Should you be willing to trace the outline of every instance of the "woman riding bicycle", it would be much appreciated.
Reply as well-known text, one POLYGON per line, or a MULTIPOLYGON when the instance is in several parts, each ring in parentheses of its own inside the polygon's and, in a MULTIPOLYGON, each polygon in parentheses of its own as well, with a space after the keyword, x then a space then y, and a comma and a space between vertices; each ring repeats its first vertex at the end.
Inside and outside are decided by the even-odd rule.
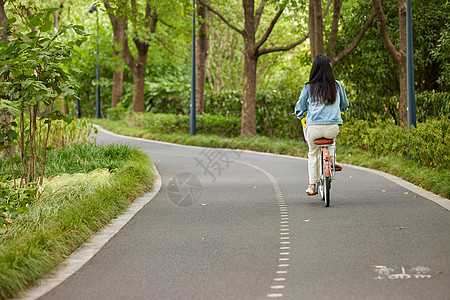
POLYGON ((315 183, 317 182, 318 167, 317 156, 318 146, 314 144, 314 140, 320 138, 335 139, 339 132, 339 125, 343 124, 341 117, 341 113, 347 110, 349 105, 344 87, 339 81, 335 80, 332 70, 332 65, 328 57, 322 54, 318 54, 314 60, 311 70, 309 80, 305 85, 297 102, 295 109, 296 116, 301 119, 307 110, 306 125, 306 133, 305 137, 309 147, 308 162, 309 186, 306 191, 309 196, 317 194, 315 183))

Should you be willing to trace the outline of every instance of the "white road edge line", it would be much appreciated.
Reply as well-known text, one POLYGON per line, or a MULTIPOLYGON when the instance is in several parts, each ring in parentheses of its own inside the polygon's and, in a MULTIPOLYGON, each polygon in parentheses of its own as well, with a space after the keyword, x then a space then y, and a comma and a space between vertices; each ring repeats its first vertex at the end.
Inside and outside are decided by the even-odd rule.
POLYGON ((53 274, 40 280, 36 286, 30 288, 20 297, 15 299, 28 300, 37 299, 57 286, 76 272, 98 252, 107 242, 131 220, 134 216, 139 211, 154 198, 161 188, 162 184, 161 177, 155 165, 154 164, 155 173, 157 177, 152 191, 145 194, 131 203, 127 211, 112 220, 111 224, 107 225, 95 234, 86 242, 66 259, 56 270, 53 274))

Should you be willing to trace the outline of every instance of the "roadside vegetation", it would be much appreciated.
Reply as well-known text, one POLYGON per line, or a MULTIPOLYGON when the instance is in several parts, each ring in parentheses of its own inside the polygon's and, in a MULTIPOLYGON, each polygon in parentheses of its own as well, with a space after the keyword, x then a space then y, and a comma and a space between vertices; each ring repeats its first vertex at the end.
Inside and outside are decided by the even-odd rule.
MULTIPOLYGON (((413 129, 410 134, 407 130, 388 121, 382 121, 372 122, 360 120, 347 120, 341 130, 337 140, 337 158, 341 162, 375 169, 395 175, 443 197, 450 198, 450 189, 446 180, 450 175, 450 156, 442 155, 450 144, 450 122, 447 116, 436 118, 430 118, 413 129)), ((120 134, 175 143, 208 147, 239 149, 244 149, 303 157, 307 157, 307 146, 302 137, 269 137, 262 135, 250 137, 240 137, 238 129, 234 135, 227 132, 231 128, 229 119, 225 122, 223 116, 202 115, 198 117, 199 129, 197 135, 189 136, 189 116, 145 113, 143 114, 125 114, 122 119, 96 119, 92 121, 106 129, 120 134), (210 126, 205 126, 203 119, 208 119, 210 126), (217 134, 218 131, 226 134, 217 134)), ((301 134, 301 123, 297 120, 297 134, 301 134)), ((239 121, 235 120, 235 124, 239 125, 239 121)))
MULTIPOLYGON (((42 184, 31 181, 26 182, 23 177, 27 169, 23 167, 23 157, 16 140, 9 140, 10 151, 0 159, 0 300, 12 297, 51 271, 97 231, 126 209, 133 200, 152 188, 155 177, 153 165, 147 155, 133 148, 123 145, 95 145, 95 128, 85 120, 76 119, 69 123, 63 121, 53 120, 48 137, 45 169, 42 169, 42 184)), ((35 130, 46 137, 48 127, 44 124, 37 124, 35 130)), ((15 132, 21 125, 13 123, 8 132, 15 132)), ((37 161, 41 162, 42 156, 36 155, 37 161)))
MULTIPOLYGON (((49 151, 47 175, 44 181, 45 190, 37 192, 30 187, 21 188, 8 195, 7 185, 12 182, 1 182, 0 208, 2 212, 0 232, 0 299, 4 299, 15 295, 51 271, 97 231, 126 209, 133 200, 152 188, 155 177, 153 166, 147 155, 129 146, 119 145, 100 146, 90 143, 49 151)), ((0 172, 5 173, 3 167, 0 172)))

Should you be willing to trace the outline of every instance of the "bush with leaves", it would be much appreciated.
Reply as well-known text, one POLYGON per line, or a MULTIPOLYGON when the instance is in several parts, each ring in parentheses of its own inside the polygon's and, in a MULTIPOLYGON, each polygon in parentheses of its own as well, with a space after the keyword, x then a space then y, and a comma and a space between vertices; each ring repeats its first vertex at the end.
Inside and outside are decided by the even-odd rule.
MULTIPOLYGON (((159 114, 147 113, 141 113, 137 114, 128 114, 125 121, 130 127, 142 127, 147 129, 151 132, 160 133, 166 133, 183 132, 188 133, 190 130, 190 120, 188 115, 159 114)), ((197 129, 199 133, 220 135, 226 137, 239 136, 240 130, 240 118, 205 114, 203 115, 197 116, 197 129)))
POLYGON ((383 121, 371 122, 363 120, 358 120, 341 127, 340 133, 337 139, 337 144, 345 145, 365 150, 376 156, 402 155, 409 156, 424 166, 435 168, 448 168, 450 165, 450 156, 445 154, 450 145, 450 122, 448 117, 442 117, 438 119, 431 118, 417 124, 417 128, 412 127, 411 132, 406 129, 389 122, 383 121))
POLYGON ((0 180, 0 235, 4 233, 10 226, 13 221, 19 214, 26 213, 31 205, 35 199, 37 192, 37 186, 29 184, 24 187, 14 189, 11 185, 11 182, 2 177, 0 180))
POLYGON ((408 134, 408 143, 409 145, 408 152, 412 158, 417 160, 425 166, 435 168, 443 168, 448 169, 450 166, 450 157, 448 150, 450 147, 450 121, 448 117, 443 117, 439 119, 428 119, 426 122, 417 124, 417 128, 412 127, 410 136, 408 134))
POLYGON ((18 176, 20 180, 19 186, 23 187, 29 183, 42 185, 43 180, 50 129, 53 121, 59 119, 69 123, 71 119, 55 109, 55 101, 62 95, 76 97, 76 91, 77 85, 70 75, 77 71, 70 66, 70 52, 82 44, 86 38, 82 26, 72 25, 65 25, 57 30, 53 31, 53 12, 57 10, 56 8, 42 10, 31 16, 24 26, 24 32, 15 30, 17 19, 9 18, 6 35, 10 37, 9 41, 0 42, 0 78, 4 78, 0 83, 0 110, 7 110, 9 114, 19 122, 11 121, 12 128, 5 126, 0 134, 2 147, 12 159, 13 154, 10 145, 15 142, 21 155, 21 165, 18 176), (72 29, 78 37, 71 39, 63 39, 62 36, 72 29), (47 135, 41 139, 41 131, 42 125, 47 126, 47 135), (14 134, 10 131, 16 129, 14 134))

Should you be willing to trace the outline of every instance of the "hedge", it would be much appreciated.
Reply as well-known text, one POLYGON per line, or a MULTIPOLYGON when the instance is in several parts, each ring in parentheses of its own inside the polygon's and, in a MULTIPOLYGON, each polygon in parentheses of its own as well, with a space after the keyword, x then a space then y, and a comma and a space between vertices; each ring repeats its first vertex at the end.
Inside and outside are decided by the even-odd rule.
POLYGON ((339 135, 337 139, 337 143, 365 150, 376 156, 381 155, 399 155, 408 156, 417 161, 424 166, 435 168, 448 168, 450 165, 450 156, 445 152, 450 146, 450 121, 448 117, 442 117, 438 119, 430 118, 423 122, 417 124, 417 128, 412 127, 411 132, 388 121, 383 121, 371 122, 363 120, 359 120, 348 123, 342 127, 339 135))

